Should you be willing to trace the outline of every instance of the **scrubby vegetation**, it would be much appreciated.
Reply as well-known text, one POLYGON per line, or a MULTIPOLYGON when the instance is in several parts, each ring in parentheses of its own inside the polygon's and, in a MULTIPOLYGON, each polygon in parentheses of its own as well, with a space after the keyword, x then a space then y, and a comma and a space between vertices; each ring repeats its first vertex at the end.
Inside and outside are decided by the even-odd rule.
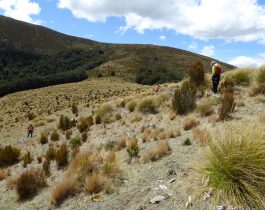
POLYGON ((205 77, 204 67, 202 62, 201 61, 197 61, 196 63, 192 65, 190 70, 189 75, 190 82, 196 85, 197 86, 198 86, 204 83, 205 77))
POLYGON ((19 162, 20 158, 20 150, 17 148, 10 145, 9 146, 1 147, 0 148, 0 167, 5 167, 10 166, 19 162))
POLYGON ((225 120, 234 109, 235 105, 234 101, 234 97, 232 93, 226 93, 223 95, 221 107, 219 108, 218 113, 219 120, 225 120))
POLYGON ((134 137, 135 138, 130 139, 127 143, 127 151, 129 155, 130 158, 137 157, 139 152, 138 139, 134 137))
POLYGON ((145 155, 144 158, 144 160, 145 162, 150 161, 155 161, 166 155, 171 151, 171 146, 170 148, 169 142, 165 141, 167 142, 163 142, 159 144, 145 155))
POLYGON ((156 102, 154 97, 145 97, 147 98, 143 98, 139 103, 138 107, 139 111, 141 111, 143 113, 149 113, 154 114, 158 112, 158 106, 157 102, 156 102))
POLYGON ((69 117, 62 115, 61 114, 59 121, 59 123, 58 128, 63 130, 64 131, 69 130, 72 126, 71 122, 69 117))

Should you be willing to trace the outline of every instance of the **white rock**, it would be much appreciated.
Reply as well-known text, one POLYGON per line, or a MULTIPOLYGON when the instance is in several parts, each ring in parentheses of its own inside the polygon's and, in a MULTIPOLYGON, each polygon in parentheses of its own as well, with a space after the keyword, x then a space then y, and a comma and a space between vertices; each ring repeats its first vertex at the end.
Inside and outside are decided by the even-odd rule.
POLYGON ((185 205, 186 208, 189 208, 191 205, 192 207, 191 196, 190 197, 189 195, 188 200, 185 205))
POLYGON ((176 181, 176 179, 174 178, 170 180, 169 179, 169 183, 172 183, 176 181))
POLYGON ((227 208, 223 205, 222 206, 218 206, 217 205, 216 210, 226 210, 227 208))
POLYGON ((152 199, 149 201, 153 204, 156 204, 161 202, 161 201, 165 200, 166 197, 164 196, 158 195, 156 196, 152 199))

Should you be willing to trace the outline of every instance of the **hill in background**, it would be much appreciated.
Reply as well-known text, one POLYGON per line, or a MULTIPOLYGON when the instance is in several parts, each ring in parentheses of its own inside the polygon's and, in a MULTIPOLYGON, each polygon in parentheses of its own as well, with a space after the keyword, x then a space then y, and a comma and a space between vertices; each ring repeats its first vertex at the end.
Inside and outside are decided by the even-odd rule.
MULTIPOLYGON (((135 81, 141 84, 151 84, 168 82, 181 80, 186 74, 192 64, 199 59, 204 65, 205 69, 209 69, 209 64, 212 58, 207 57, 179 49, 149 45, 133 45, 100 43, 94 41, 66 35, 41 26, 34 25, 2 16, 0 16, 0 97, 13 92, 47 86, 84 80, 88 77, 117 76, 129 81, 135 81)), ((234 66, 220 62, 222 64, 224 71, 234 68, 234 66)))

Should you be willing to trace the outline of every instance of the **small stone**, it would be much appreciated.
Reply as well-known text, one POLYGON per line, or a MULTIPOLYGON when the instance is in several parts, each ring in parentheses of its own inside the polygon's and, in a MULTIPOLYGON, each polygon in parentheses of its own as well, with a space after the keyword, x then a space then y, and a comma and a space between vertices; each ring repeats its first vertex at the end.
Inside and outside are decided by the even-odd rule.
POLYGON ((193 205, 191 201, 191 196, 189 196, 188 200, 185 205, 186 208, 188 208, 193 205))
POLYGON ((165 200, 166 197, 159 195, 156 196, 152 199, 149 201, 153 204, 156 204, 161 202, 161 201, 165 200))
POLYGON ((174 178, 170 180, 169 179, 169 183, 172 183, 176 181, 176 179, 174 178))
POLYGON ((217 205, 216 210, 226 210, 227 209, 226 206, 222 205, 223 206, 218 206, 217 205))

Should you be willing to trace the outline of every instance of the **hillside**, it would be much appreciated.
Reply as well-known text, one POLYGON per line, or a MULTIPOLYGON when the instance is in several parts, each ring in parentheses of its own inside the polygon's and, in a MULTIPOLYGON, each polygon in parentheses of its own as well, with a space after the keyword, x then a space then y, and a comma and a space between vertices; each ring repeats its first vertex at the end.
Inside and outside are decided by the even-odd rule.
POLYGON ((66 84, 15 93, 0 98, 0 198, 1 208, 13 210, 36 209, 89 209, 120 210, 159 209, 177 210, 188 209, 194 210, 235 209, 263 209, 265 192, 264 183, 265 148, 264 144, 265 102, 265 68, 256 69, 240 69, 224 73, 220 85, 220 94, 214 95, 210 93, 210 75, 206 75, 204 82, 196 88, 196 93, 189 92, 189 88, 181 89, 189 80, 176 83, 168 83, 161 85, 161 92, 154 93, 154 87, 128 82, 116 77, 93 78, 77 83, 66 84), (35 128, 32 138, 28 137, 26 129, 30 122, 35 128), (178 108, 182 104, 189 108, 184 114, 178 108), (67 119, 76 118, 78 123, 70 125, 67 119), (180 90, 185 91, 185 98, 177 97, 180 90), (160 200, 152 201, 158 195, 160 200), (188 102, 186 98, 194 98, 188 102))
MULTIPOLYGON (((113 75, 131 81, 135 81, 142 84, 151 84, 168 82, 181 80, 189 70, 191 65, 198 60, 204 63, 205 69, 209 69, 209 63, 213 59, 183 50, 166 47, 147 45, 133 45, 100 43, 94 41, 66 35, 41 26, 34 25, 2 16, 0 17, 0 97, 9 93, 23 90, 65 83, 80 81, 87 78, 85 71, 87 72, 89 77, 99 77, 113 75)), ((220 62, 222 64, 224 71, 234 68, 233 66, 220 62)))

